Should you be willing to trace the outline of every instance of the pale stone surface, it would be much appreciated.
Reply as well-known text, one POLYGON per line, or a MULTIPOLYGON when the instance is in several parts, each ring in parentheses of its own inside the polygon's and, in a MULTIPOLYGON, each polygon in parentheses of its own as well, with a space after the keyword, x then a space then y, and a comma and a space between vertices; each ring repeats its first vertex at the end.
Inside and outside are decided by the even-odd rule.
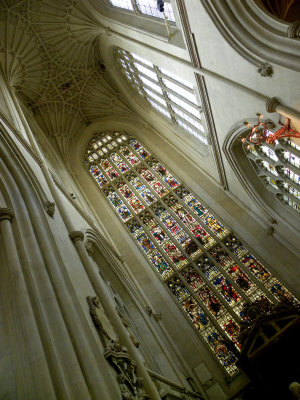
MULTIPOLYGON (((188 38, 184 19, 180 22, 181 11, 176 8, 177 26, 171 28, 176 35, 168 42, 164 24, 148 18, 135 16, 120 10, 105 8, 103 1, 57 2, 53 12, 53 0, 31 0, 29 8, 26 1, 9 2, 0 8, 2 17, 0 27, 1 57, 0 112, 1 129, 0 152, 0 208, 13 208, 16 217, 11 221, 0 221, 0 335, 2 339, 0 349, 0 397, 6 399, 74 398, 87 400, 102 392, 107 399, 121 400, 121 393, 116 375, 103 356, 104 346, 90 318, 86 297, 95 295, 95 281, 89 276, 81 253, 87 251, 83 242, 77 248, 68 235, 73 231, 81 232, 80 240, 96 236, 90 255, 95 272, 99 269, 104 280, 110 282, 128 313, 133 334, 140 343, 139 347, 145 366, 180 386, 186 385, 186 377, 192 375, 201 391, 212 378, 217 382, 207 387, 206 394, 210 400, 226 399, 241 389, 248 380, 242 375, 229 384, 223 370, 178 308, 166 288, 153 271, 89 174, 84 163, 84 149, 94 133, 109 129, 129 131, 160 159, 201 198, 269 264, 277 275, 299 294, 300 272, 295 270, 300 257, 295 251, 295 243, 299 243, 299 234, 281 220, 277 223, 273 237, 265 234, 270 222, 258 205, 254 204, 221 150, 221 158, 213 155, 212 145, 205 147, 175 125, 171 125, 138 96, 126 83, 113 56, 114 46, 120 46, 193 83, 198 100, 200 96, 185 43, 188 38), (223 190, 217 166, 223 161, 228 190, 223 190), (162 317, 157 320, 145 313, 146 306, 162 317), (99 62, 106 66, 106 74, 99 66, 99 62)), ((258 67, 233 48, 198 0, 187 0, 186 5, 191 31, 194 35, 202 67, 211 73, 205 80, 217 137, 221 149, 228 133, 236 125, 260 112, 265 113, 266 98, 277 97, 282 106, 300 110, 299 72, 283 65, 281 61, 260 60, 259 65, 268 62, 273 68, 273 77, 261 77, 257 71, 258 67)), ((268 112, 264 116, 277 122, 279 114, 268 112)), ((114 320, 124 334, 123 323, 114 320)), ((287 49, 291 39, 285 36, 287 49)), ((282 28, 278 22, 276 32, 282 28)))

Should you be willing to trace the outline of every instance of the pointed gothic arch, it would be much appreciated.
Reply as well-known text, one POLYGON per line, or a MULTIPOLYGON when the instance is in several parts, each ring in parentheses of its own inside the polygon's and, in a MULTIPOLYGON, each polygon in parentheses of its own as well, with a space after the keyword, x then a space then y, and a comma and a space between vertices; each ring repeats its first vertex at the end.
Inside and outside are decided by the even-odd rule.
MULTIPOLYGON (((253 202, 259 207, 268 219, 274 219, 282 222, 287 225, 295 231, 299 233, 299 212, 292 207, 288 203, 287 197, 293 200, 293 195, 286 190, 284 186, 271 188, 272 184, 269 179, 282 181, 292 185, 293 188, 300 187, 299 183, 292 182, 287 173, 276 172, 289 167, 288 163, 280 153, 284 152, 292 154, 296 153, 300 153, 295 147, 291 147, 288 141, 278 143, 275 147, 269 146, 264 146, 257 151, 252 145, 246 152, 242 146, 241 139, 249 134, 249 128, 246 127, 242 121, 233 127, 226 136, 223 146, 223 151, 235 174, 253 202), (273 173, 267 170, 269 164, 271 169, 275 168, 273 173), (268 176, 268 180, 263 178, 268 176), (265 154, 270 151, 270 154, 265 154), (250 153, 250 156, 246 153, 250 153)), ((298 176, 297 173, 298 168, 300 173, 300 168, 291 165, 292 170, 295 175, 296 180, 298 176)), ((300 202, 298 198, 295 198, 295 202, 298 206, 300 211, 300 202)), ((249 119, 250 123, 257 121, 249 119)), ((278 129, 275 125, 274 130, 278 129)))
POLYGON ((239 351, 239 323, 243 318, 242 309, 245 302, 265 298, 272 302, 276 302, 284 295, 295 301, 290 293, 246 246, 225 224, 154 156, 138 141, 126 132, 110 130, 95 134, 88 144, 85 155, 85 163, 99 188, 151 266, 173 296, 189 321, 231 377, 238 372, 235 355, 227 339, 239 351))

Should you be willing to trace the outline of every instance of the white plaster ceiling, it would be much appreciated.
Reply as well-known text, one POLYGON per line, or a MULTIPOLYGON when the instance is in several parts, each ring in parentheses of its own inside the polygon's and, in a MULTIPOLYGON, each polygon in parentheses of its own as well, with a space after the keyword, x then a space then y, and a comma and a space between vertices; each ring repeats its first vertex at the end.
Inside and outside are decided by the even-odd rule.
POLYGON ((114 90, 101 63, 98 40, 100 35, 99 25, 87 11, 82 0, 0 0, 0 71, 4 78, 22 100, 32 111, 37 121, 45 134, 51 137, 63 156, 67 154, 69 142, 75 135, 80 133, 86 125, 108 115, 117 116, 132 116, 131 112, 119 98, 118 92, 114 90))

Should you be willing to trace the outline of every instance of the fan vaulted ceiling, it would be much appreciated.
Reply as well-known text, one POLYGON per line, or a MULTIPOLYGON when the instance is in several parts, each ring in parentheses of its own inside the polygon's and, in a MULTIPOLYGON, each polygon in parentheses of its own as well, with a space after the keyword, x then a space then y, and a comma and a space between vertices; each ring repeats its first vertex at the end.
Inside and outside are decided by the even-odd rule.
POLYGON ((119 115, 128 116, 133 114, 119 99, 118 94, 111 85, 101 62, 99 51, 99 44, 100 26, 86 10, 83 1, 71 0, 0 0, 0 67, 2 75, 16 93, 31 110, 44 133, 51 137, 63 156, 67 153, 70 140, 88 124, 104 116, 111 115, 119 115))

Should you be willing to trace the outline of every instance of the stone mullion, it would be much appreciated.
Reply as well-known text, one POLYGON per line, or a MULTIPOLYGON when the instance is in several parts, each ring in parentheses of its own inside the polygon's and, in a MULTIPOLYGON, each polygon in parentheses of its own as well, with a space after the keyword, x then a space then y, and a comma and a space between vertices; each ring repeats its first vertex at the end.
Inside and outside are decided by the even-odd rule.
MULTIPOLYGON (((163 74, 158 68, 157 74, 161 79, 163 78, 169 80, 173 83, 181 87, 192 94, 194 94, 194 93, 193 89, 192 89, 180 82, 167 75, 163 74)), ((164 87, 166 86, 163 83, 164 87)), ((175 92, 174 94, 176 94, 175 92)))
MULTIPOLYGON (((187 268, 184 268, 177 272, 177 274, 188 289, 189 293, 192 293, 192 296, 196 302, 205 313, 208 312, 209 317, 211 322, 213 321, 213 324, 222 335, 226 334, 224 329, 223 329, 218 321, 218 316, 214 316, 213 314, 204 303, 196 293, 197 290, 198 292, 201 288, 201 285, 195 292, 183 276, 182 271, 187 268)), ((238 325, 240 321, 238 320, 237 315, 232 311, 234 310, 228 310, 226 306, 225 309, 238 325)), ((210 289, 210 287, 204 279, 203 280, 204 284, 206 284, 210 289)), ((226 300, 218 297, 220 296, 215 296, 220 300, 226 300)), ((199 275, 203 278, 201 270, 199 275)), ((194 270, 198 273, 199 273, 199 268, 198 270, 194 270)), ((223 306, 224 306, 223 301, 220 301, 223 306)), ((224 312, 222 313, 221 311, 221 316, 222 318, 224 312)), ((165 281, 171 280, 171 276, 170 278, 165 281)), ((194 264, 193 267, 195 269, 194 264)), ((213 293, 215 293, 214 290, 213 293)))
MULTIPOLYGON (((109 153, 107 153, 108 155, 107 154, 107 159, 111 164, 114 169, 115 169, 118 174, 119 178, 122 178, 123 174, 121 172, 118 167, 110 157, 113 152, 113 151, 109 153)), ((116 153, 118 152, 118 148, 116 148, 116 153)), ((113 179, 115 180, 119 179, 117 178, 113 179)))
MULTIPOLYGON (((184 200, 180 198, 178 194, 174 191, 173 194, 176 199, 183 207, 186 211, 188 211, 191 216, 215 239, 217 243, 221 240, 228 236, 230 232, 230 231, 226 226, 223 222, 224 221, 220 221, 224 227, 225 228, 229 231, 229 233, 220 239, 210 228, 209 226, 205 224, 203 220, 197 214, 192 211, 184 201, 184 200)), ((201 203, 214 217, 215 218, 219 221, 219 218, 218 218, 207 208, 205 204, 201 203)), ((207 249, 204 250, 207 251, 207 249)))
MULTIPOLYGON (((217 298, 220 302, 233 318, 234 319, 238 322, 238 318, 232 307, 228 304, 225 299, 213 284, 206 276, 196 264, 195 260, 192 264, 192 265, 195 270, 200 276, 203 281, 209 288, 217 298)), ((197 295, 196 297, 198 298, 198 302, 202 302, 202 301, 197 295)), ((221 272, 218 267, 217 265, 217 268, 220 273, 221 272)), ((187 266, 186 266, 181 270, 186 269, 187 266)))
MULTIPOLYGON (((176 189, 174 187, 174 189, 169 186, 163 179, 154 169, 153 167, 146 163, 147 167, 152 173, 159 182, 160 183, 168 190, 170 194, 174 192, 172 191, 176 189)), ((154 156, 152 156, 146 161, 150 161, 154 159, 158 161, 162 166, 163 164, 154 156)), ((168 169, 166 167, 166 169, 170 174, 173 177, 178 181, 179 185, 177 188, 181 185, 180 180, 177 179, 174 175, 170 173, 168 169)), ((164 196, 167 197, 168 195, 164 196)))
MULTIPOLYGON (((264 167, 263 165, 259 165, 259 164, 257 165, 259 170, 257 174, 260 178, 262 175, 267 175, 275 181, 280 179, 281 178, 279 174, 277 176, 275 175, 264 167)), ((258 159, 258 161, 263 161, 260 159, 258 159)), ((277 173, 277 170, 276 171, 277 173)))
MULTIPOLYGON (((116 185, 112 185, 116 193, 126 206, 131 213, 133 217, 131 218, 133 218, 139 215, 143 210, 142 210, 138 213, 136 213, 134 209, 132 207, 128 201, 119 190, 116 185)), ((118 215, 120 214, 117 211, 118 215)), ((124 222, 126 221, 121 221, 124 222)))
POLYGON ((149 189, 152 194, 156 194, 155 195, 156 202, 149 205, 148 206, 149 208, 152 204, 156 204, 157 201, 162 200, 162 199, 155 191, 152 187, 140 173, 140 172, 137 171, 138 168, 144 167, 147 169, 149 169, 149 167, 143 160, 143 162, 139 164, 132 170, 140 179, 145 185, 147 189, 149 189), (158 197, 159 199, 156 198, 158 197))
MULTIPOLYGON (((160 221, 159 217, 157 217, 151 206, 147 211, 150 212, 150 213, 157 223, 162 229, 165 234, 167 234, 168 237, 171 242, 176 245, 176 246, 181 252, 185 257, 187 260, 189 265, 192 261, 193 261, 191 257, 187 254, 185 250, 181 245, 178 240, 174 237, 165 225, 160 221)), ((154 206, 155 206, 159 204, 163 206, 165 205, 161 202, 157 202, 154 206)), ((163 252, 167 254, 164 249, 163 252)), ((179 270, 176 266, 177 271, 179 270)), ((180 269, 184 267, 182 265, 182 267, 180 269)), ((169 211, 167 210, 166 210, 167 212, 169 211)), ((172 263, 174 262, 172 261, 171 261, 172 263)))
MULTIPOLYGON (((137 153, 132 147, 129 143, 129 141, 128 140, 127 146, 132 153, 140 160, 140 163, 124 173, 123 177, 127 184, 133 192, 137 197, 138 199, 142 200, 142 204, 148 209, 152 204, 157 204, 155 203, 161 199, 156 198, 159 197, 155 190, 149 185, 145 187, 148 189, 155 199, 155 202, 151 204, 147 204, 146 200, 145 200, 135 187, 130 183, 127 177, 127 175, 131 172, 135 172, 138 177, 143 179, 143 178, 139 172, 137 172, 136 168, 139 168, 143 166, 147 168, 148 169, 149 168, 148 164, 146 164, 145 160, 141 157, 137 153)), ((118 150, 118 153, 122 159, 126 159, 121 155, 118 150)), ((151 158, 151 154, 149 151, 150 157, 149 155, 149 159, 151 158)), ((144 146, 143 146, 146 151, 148 151, 144 146)), ((130 137, 129 140, 131 139, 130 137)))
MULTIPOLYGON (((181 313, 183 310, 183 313, 190 326, 195 330, 196 330, 198 335, 199 335, 201 341, 203 342, 207 349, 216 360, 219 363, 221 363, 222 367, 226 369, 219 358, 217 356, 215 352, 207 341, 204 336, 210 333, 209 331, 210 329, 214 330, 213 327, 219 333, 222 338, 226 337, 226 333, 225 332, 220 326, 218 323, 216 325, 214 319, 210 319, 210 324, 208 327, 201 330, 198 330, 193 323, 191 319, 183 308, 181 303, 172 292, 171 294, 173 298, 174 296, 176 306, 180 309, 181 313)), ((196 305, 199 305, 198 301, 196 305)), ((201 307, 200 305, 201 310, 203 310, 201 307)))
MULTIPOLYGON (((139 192, 129 180, 128 177, 128 173, 133 172, 137 172, 134 170, 129 170, 124 174, 122 178, 127 185, 134 194, 141 202, 144 206, 145 208, 146 209, 142 211, 147 211, 150 205, 149 205, 141 195, 139 192)), ((153 194, 154 191, 150 191, 151 193, 154 197, 156 201, 151 204, 155 204, 158 200, 159 201, 153 194)), ((140 174, 136 173, 138 177, 140 176, 138 175, 140 174)), ((138 215, 141 213, 137 214, 138 215)), ((140 164, 139 165, 140 167, 140 164)))
MULTIPOLYGON (((193 215, 188 207, 184 202, 175 192, 171 187, 169 187, 159 174, 154 170, 154 168, 147 164, 147 161, 153 159, 153 158, 159 160, 149 152, 150 154, 147 160, 141 160, 146 165, 147 169, 150 169, 153 174, 160 183, 166 188, 171 191, 170 192, 189 214, 193 217, 193 215)), ((180 226, 184 226, 184 231, 186 231, 192 239, 196 239, 196 242, 200 244, 200 248, 204 251, 208 250, 203 246, 198 241, 192 234, 190 231, 188 232, 181 220, 179 218, 169 206, 167 206, 170 214, 175 218, 176 222, 180 221, 180 226)), ((215 239, 216 243, 220 240, 215 233, 210 230, 209 226, 204 223, 199 216, 199 218, 194 218, 198 222, 200 226, 204 228, 211 237, 215 239)), ((179 185, 182 185, 179 179, 172 173, 167 169, 168 172, 178 181, 179 185)), ((168 197, 166 194, 165 198, 160 200, 166 201, 164 199, 168 197)), ((224 227, 226 226, 222 223, 224 227)), ((147 149, 143 146, 147 151, 147 149)))
MULTIPOLYGON (((215 245, 220 239, 210 230, 208 225, 206 225, 199 217, 200 221, 199 221, 191 214, 190 210, 183 201, 182 201, 178 203, 182 206, 186 205, 185 206, 187 207, 183 207, 195 220, 211 237, 215 240, 215 243, 210 246, 209 248, 205 248, 192 233, 187 227, 180 219, 176 214, 169 206, 171 215, 175 217, 175 219, 178 219, 183 225, 185 229, 185 230, 189 231, 190 234, 193 239, 197 241, 203 249, 203 251, 207 251, 215 245)), ((178 200, 177 197, 176 200, 178 200)), ((180 197, 179 200, 181 200, 180 197)))
MULTIPOLYGON (((242 298, 242 300, 247 301, 249 300, 249 296, 245 294, 245 293, 231 277, 223 267, 222 265, 217 262, 211 254, 210 257, 213 263, 218 269, 223 276, 230 281, 232 285, 237 292, 242 298)), ((220 243, 217 244, 221 244, 221 241, 220 243)))
POLYGON ((124 162, 129 166, 129 170, 124 173, 125 174, 129 173, 134 167, 134 166, 130 164, 130 163, 126 158, 126 157, 121 154, 120 149, 122 147, 127 146, 128 148, 128 141, 125 142, 119 143, 118 142, 118 147, 116 148, 114 152, 118 154, 123 161, 124 162))
POLYGON ((281 188, 279 189, 281 189, 281 193, 287 196, 293 201, 300 206, 300 200, 298 199, 290 193, 287 189, 281 188))
MULTIPOLYGON (((268 298, 272 301, 278 304, 278 300, 269 292, 261 281, 248 269, 247 268, 231 250, 222 242, 220 244, 222 248, 226 251, 235 262, 235 263, 239 265, 242 271, 249 277, 252 282, 256 284, 256 285, 263 293, 267 295, 268 298)), ((248 249, 246 249, 250 254, 254 253, 248 249)), ((249 300, 249 296, 247 296, 248 298, 249 300)), ((256 255, 255 258, 257 258, 256 255)))
MULTIPOLYGON (((176 118, 181 120, 183 122, 188 125, 195 131, 199 132, 200 135, 204 137, 205 137, 205 133, 203 132, 189 121, 172 110, 172 112, 176 117, 176 118)), ((202 126, 202 122, 200 119, 199 122, 202 126)), ((195 119, 195 117, 191 118, 194 119, 195 119)))
MULTIPOLYGON (((141 75, 149 80, 154 83, 156 84, 159 83, 155 81, 150 77, 149 77, 138 70, 134 64, 135 62, 140 64, 146 68, 147 68, 152 71, 155 72, 153 66, 149 68, 150 67, 146 64, 142 63, 138 60, 135 60, 129 52, 128 57, 130 58, 129 62, 127 59, 127 64, 130 64, 131 67, 134 71, 134 77, 139 83, 139 88, 145 92, 145 97, 148 98, 148 96, 144 90, 144 85, 148 86, 141 80, 140 75, 141 75)), ((129 72, 131 75, 132 77, 132 73, 130 70, 129 72)), ((150 86, 149 89, 153 90, 150 86)))
POLYGON ((280 158, 278 156, 278 159, 280 160, 276 161, 270 158, 264 153, 261 151, 258 152, 258 156, 254 156, 256 157, 256 159, 265 161, 270 164, 274 167, 276 167, 282 165, 280 158))
MULTIPOLYGON (((191 239, 193 239, 201 249, 205 253, 208 249, 205 248, 198 240, 182 221, 171 208, 171 207, 166 204, 165 205, 167 208, 168 206, 168 211, 169 213, 175 220, 179 225, 188 235, 191 239)), ((216 244, 214 243, 210 248, 214 246, 216 244)), ((202 224, 201 225, 202 227, 202 224)))
MULTIPOLYGON (((137 220, 139 224, 140 224, 145 232, 151 240, 152 241, 154 245, 166 259, 168 263, 168 267, 169 265, 174 272, 175 273, 179 272, 178 271, 177 267, 175 266, 173 262, 168 255, 164 250, 160 244, 156 240, 149 229, 143 222, 140 217, 137 220)), ((163 281, 166 282, 170 277, 163 281)), ((144 211, 152 211, 148 209, 144 211)))
MULTIPOLYGON (((209 287, 220 301, 221 303, 236 322, 239 324, 240 322, 239 316, 237 315, 233 309, 235 305, 231 306, 221 294, 218 290, 213 284, 197 266, 196 262, 194 266, 193 264, 194 269, 199 273, 202 279, 206 282, 209 287)), ((224 275, 224 277, 227 277, 227 274, 222 272, 225 272, 219 263, 217 263, 211 256, 211 260, 216 267, 218 269, 219 273, 224 275)), ((244 301, 249 299, 242 295, 241 296, 242 299, 239 301, 244 301)), ((236 290, 236 284, 229 278, 230 282, 232 282, 233 286, 236 290)), ((240 294, 238 289, 237 291, 239 295, 240 294)))
MULTIPOLYGON (((185 279, 180 272, 179 273, 178 270, 176 275, 180 277, 180 279, 184 284, 190 295, 196 302, 197 304, 204 313, 209 317, 209 321, 221 335, 222 336, 224 337, 224 335, 227 336, 225 332, 218 322, 216 318, 212 313, 197 295, 195 291, 193 290, 185 279)), ((166 283, 174 278, 174 276, 169 278, 168 278, 165 283, 166 283)), ((205 332, 207 328, 202 329, 204 330, 198 331, 201 335, 201 332, 205 332)), ((178 301, 180 305, 182 309, 181 303, 178 299, 178 301)), ((186 299, 188 298, 187 296, 186 299)))
POLYGON ((285 183, 290 187, 294 188, 296 191, 300 192, 300 188, 299 186, 295 188, 296 187, 289 182, 290 181, 285 180, 283 181, 279 181, 278 185, 277 185, 283 193, 289 195, 287 196, 291 196, 291 198, 295 199, 295 202, 300 204, 300 200, 291 193, 290 193, 288 189, 283 187, 283 183, 285 183))
MULTIPOLYGON (((110 178, 106 172, 100 164, 100 160, 99 161, 95 160, 97 162, 97 166, 100 170, 106 179, 108 183, 107 185, 106 185, 99 189, 101 189, 101 190, 106 186, 106 187, 113 184, 111 183, 113 182, 110 178)), ((114 178, 114 182, 116 179, 118 178, 114 178)), ((98 157, 100 158, 100 156, 98 157)))
POLYGON ((292 170, 297 174, 300 175, 300 169, 296 166, 288 162, 288 161, 283 155, 279 154, 278 153, 278 157, 280 161, 279 166, 282 165, 292 170))
MULTIPOLYGON (((295 198, 291 195, 289 193, 285 193, 281 192, 281 194, 287 196, 293 203, 294 201, 295 198)), ((283 198, 282 201, 285 205, 287 205, 293 209, 293 210, 297 212, 297 211, 291 204, 287 203, 286 202, 283 198)), ((298 206, 298 202, 294 202, 297 204, 298 206)))
MULTIPOLYGON (((165 91, 174 95, 184 102, 185 102, 192 107, 199 111, 202 111, 202 107, 192 102, 178 93, 172 89, 168 87, 162 82, 163 88, 165 91)), ((191 89, 183 85, 181 85, 184 89, 188 91, 192 94, 195 94, 191 89)), ((167 77, 159 72, 158 75, 161 79, 165 78, 167 77)), ((177 85, 180 82, 175 81, 177 85)), ((169 101, 173 102, 172 100, 169 101)), ((176 104, 175 102, 174 104, 176 104)))
MULTIPOLYGON (((129 148, 132 152, 142 163, 146 163, 146 160, 151 159, 152 155, 145 147, 146 146, 144 146, 137 140, 148 153, 149 153, 149 157, 146 159, 142 158, 139 154, 133 147, 129 142, 132 138, 130 137, 128 141, 129 148)), ((132 140, 136 140, 137 139, 134 139, 132 140)))
MULTIPOLYGON (((292 186, 298 191, 300 191, 300 185, 298 184, 290 178, 289 177, 289 176, 280 170, 278 171, 277 171, 281 177, 283 181, 292 186)), ((298 174, 300 177, 300 170, 298 174)))
POLYGON ((164 253, 160 247, 154 242, 152 237, 149 231, 142 223, 140 219, 136 216, 129 220, 124 223, 130 234, 135 243, 141 251, 142 254, 145 258, 161 281, 163 283, 165 283, 169 278, 174 277, 176 271, 175 270, 172 264, 173 263, 168 262, 168 266, 172 269, 173 273, 173 274, 168 277, 164 279, 163 277, 155 267, 152 263, 147 254, 141 247, 133 233, 131 233, 130 229, 128 226, 128 224, 136 222, 142 227, 144 231, 153 242, 155 249, 161 253, 163 255, 165 254, 164 253))
POLYGON ((141 13, 136 3, 136 0, 131 0, 131 1, 133 8, 135 14, 140 15, 141 15, 141 13))
POLYGON ((172 121, 176 123, 176 118, 175 120, 174 112, 170 104, 170 100, 167 95, 167 91, 165 89, 165 85, 164 87, 163 82, 161 76, 160 76, 158 67, 154 66, 154 69, 156 73, 158 80, 160 86, 162 90, 164 99, 167 105, 168 110, 170 114, 172 121))
MULTIPOLYGON (((131 212, 132 216, 129 220, 130 220, 136 216, 137 215, 136 213, 131 206, 119 191, 117 187, 116 182, 121 178, 115 178, 113 182, 112 180, 109 185, 106 186, 107 189, 110 185, 113 188, 117 195, 123 202, 130 212, 131 212)), ((107 195, 106 197, 108 201, 114 209, 119 217, 121 218, 120 215, 115 207, 108 198, 107 195)), ((124 223, 126 221, 120 220, 124 223)))
MULTIPOLYGON (((223 274, 232 284, 233 287, 237 290, 238 294, 240 294, 243 300, 248 300, 248 298, 244 293, 240 293, 240 289, 238 285, 233 281, 219 263, 218 263, 211 257, 212 260, 214 264, 217 268, 219 272, 223 274)), ((233 311, 232 307, 228 304, 221 294, 220 293, 220 298, 218 295, 217 297, 225 307, 230 314, 236 321, 237 323, 237 314, 233 311)), ((214 234, 210 235, 215 239, 216 243, 208 249, 205 249, 203 245, 202 247, 204 252, 203 255, 207 252, 212 248, 222 243, 221 240, 223 240, 227 235, 221 239, 220 239, 214 234)), ((189 214, 193 216, 187 206, 181 198, 175 193, 172 193, 176 195, 177 199, 181 205, 184 205, 186 210, 190 213, 189 214)), ((198 216, 197 222, 201 221, 200 225, 205 229, 207 227, 202 220, 198 216)), ((213 292, 219 294, 218 290, 211 283, 211 287, 210 285, 207 285, 211 288, 213 288, 213 292)), ((176 215, 173 211, 170 215, 176 215)), ((199 272, 199 270, 196 265, 196 271, 199 272)), ((210 232, 209 228, 208 230, 207 228, 208 233, 210 232)), ((200 271, 201 273, 201 277, 202 275, 202 271, 200 271)), ((211 282, 208 279, 207 282, 211 282)))
MULTIPOLYGON (((193 114, 188 111, 188 110, 184 108, 180 105, 176 103, 168 97, 168 101, 170 104, 171 107, 173 105, 175 107, 176 107, 182 111, 182 112, 186 114, 191 118, 202 124, 202 120, 193 114)), ((178 95, 177 94, 173 94, 176 95, 178 98, 178 95)), ((187 101, 185 100, 181 100, 185 102, 187 101)), ((168 89, 167 94, 169 91, 168 89)), ((175 113, 175 111, 172 112, 175 113)), ((196 127, 195 129, 197 129, 196 127)), ((195 108, 196 110, 196 107, 195 108)))
POLYGON ((284 140, 280 140, 279 142, 279 146, 277 145, 278 147, 283 149, 284 150, 294 153, 294 155, 300 158, 300 150, 299 150, 294 147, 293 147, 285 142, 284 140))

